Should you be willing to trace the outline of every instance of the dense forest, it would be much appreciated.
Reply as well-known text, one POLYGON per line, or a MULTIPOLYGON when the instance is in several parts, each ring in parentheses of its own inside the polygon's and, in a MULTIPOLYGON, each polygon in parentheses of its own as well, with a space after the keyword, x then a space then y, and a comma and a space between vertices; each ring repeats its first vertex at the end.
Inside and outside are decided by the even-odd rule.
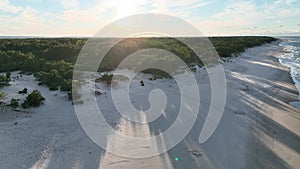
MULTIPOLYGON (((73 70, 76 59, 83 46, 88 39, 80 38, 30 38, 28 39, 0 39, 0 72, 8 72, 18 70, 24 73, 33 73, 40 84, 47 85, 50 90, 54 90, 71 91, 73 70)), ((186 46, 180 41, 173 38, 130 38, 121 41, 108 52, 101 65, 98 71, 104 71, 113 69, 127 56, 132 53, 141 49, 152 48, 160 48, 171 52, 182 58, 188 64, 197 62, 201 67, 201 63, 195 55, 193 51, 186 46)), ((222 57, 230 57, 244 51, 247 48, 271 42, 276 40, 276 38, 259 36, 261 37, 215 37, 209 38, 218 53, 222 57)), ((7 81, 6 76, 1 76, 2 81, 7 81)), ((157 71, 152 72, 156 73, 157 71)))

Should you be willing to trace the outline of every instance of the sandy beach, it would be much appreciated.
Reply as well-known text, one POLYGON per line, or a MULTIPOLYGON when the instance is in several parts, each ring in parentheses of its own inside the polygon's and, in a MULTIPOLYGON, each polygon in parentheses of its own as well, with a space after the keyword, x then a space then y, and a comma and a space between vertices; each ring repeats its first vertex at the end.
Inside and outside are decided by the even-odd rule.
MULTIPOLYGON (((72 103, 66 99, 66 93, 58 91, 50 91, 46 86, 39 86, 32 75, 24 75, 18 79, 11 81, 11 85, 1 88, 0 90, 8 94, 7 99, 22 97, 17 92, 25 87, 31 91, 37 88, 46 99, 43 105, 37 108, 22 109, 12 110, 6 107, 0 107, 0 167, 4 169, 24 168, 39 169, 45 168, 50 169, 62 168, 115 169, 138 169, 142 168, 149 169, 167 169, 230 168, 300 168, 300 110, 294 107, 288 103, 298 100, 298 93, 290 76, 290 71, 288 67, 281 65, 276 57, 283 52, 276 42, 274 43, 248 49, 238 57, 231 58, 228 62, 224 63, 227 85, 227 98, 224 113, 220 124, 215 132, 209 140, 203 144, 198 144, 198 138, 210 105, 209 86, 209 80, 205 71, 201 69, 196 72, 201 98, 201 108, 196 122, 189 134, 175 147, 162 155, 144 159, 133 159, 117 156, 105 151, 94 143, 85 133, 78 122, 72 103), (193 155, 194 150, 201 151, 201 156, 193 155)), ((168 113, 166 117, 161 117, 149 125, 135 125, 119 117, 111 104, 109 89, 103 84, 97 83, 96 88, 104 94, 97 97, 98 105, 103 108, 107 121, 119 132, 126 135, 147 137, 161 132, 167 129, 176 117, 176 113, 168 113)), ((171 103, 175 104, 180 101, 175 99, 178 95, 174 81, 166 79, 149 80, 147 75, 140 74, 132 83, 131 88, 132 100, 135 104, 149 106, 147 100, 149 91, 160 87, 166 94, 171 103), (145 82, 144 88, 139 85, 140 80, 145 82)), ((116 148, 126 148, 126 144, 119 140, 110 140, 109 135, 107 139, 108 144, 116 144, 116 148)), ((171 106, 166 108, 171 112, 176 108, 171 106)), ((136 149, 150 149, 146 145, 136 149)), ((18 76, 18 72, 13 72, 12 77, 18 76)))

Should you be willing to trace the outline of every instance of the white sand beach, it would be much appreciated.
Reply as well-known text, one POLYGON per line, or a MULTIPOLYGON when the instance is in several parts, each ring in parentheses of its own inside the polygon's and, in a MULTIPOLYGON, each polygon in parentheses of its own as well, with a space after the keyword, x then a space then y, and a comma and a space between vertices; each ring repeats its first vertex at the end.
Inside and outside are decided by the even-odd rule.
MULTIPOLYGON (((201 102, 201 108, 195 124, 189 134, 176 146, 165 154, 144 159, 131 159, 115 155, 104 150, 95 144, 85 133, 79 124, 73 105, 66 99, 66 93, 58 91, 50 91, 46 86, 39 86, 32 75, 24 75, 12 81, 10 86, 0 88, 2 92, 8 93, 7 100, 23 96, 17 93, 25 87, 31 91, 37 88, 47 100, 39 108, 20 109, 16 111, 6 107, 0 107, 0 168, 7 169, 21 168, 40 169, 44 168, 51 169, 78 169, 82 168, 95 169, 168 169, 247 168, 300 168, 300 110, 288 103, 298 100, 298 93, 290 76, 290 69, 280 64, 276 56, 283 52, 278 42, 248 49, 238 57, 231 58, 229 62, 224 63, 227 85, 227 97, 225 109, 221 122, 215 132, 209 140, 203 144, 198 143, 198 138, 210 104, 210 90, 208 77, 203 69, 195 72, 202 75, 198 79, 201 102), (197 155, 194 151, 201 152, 201 156, 197 155)), ((138 125, 133 124, 123 119, 117 115, 116 110, 110 103, 110 92, 104 84, 97 83, 97 89, 104 94, 97 96, 98 105, 102 108, 107 121, 119 132, 125 135, 146 137, 166 130, 174 120, 178 113, 169 113, 150 124, 138 125)), ((156 88, 161 88, 171 100, 172 105, 180 102, 174 81, 166 79, 149 80, 147 75, 140 75, 133 81, 130 89, 132 100, 136 105, 149 106, 147 101, 149 92, 156 88), (140 86, 139 81, 144 80, 145 86, 140 86)), ((112 140, 107 136, 108 145, 114 143, 116 148, 126 148, 126 144, 120 140, 112 140)), ((152 147, 143 146, 136 149, 148 149, 152 147)), ((166 107, 170 112, 177 107, 166 107)), ((18 72, 13 72, 12 77, 18 76, 18 72)), ((135 149, 129 150, 134 153, 135 149)))

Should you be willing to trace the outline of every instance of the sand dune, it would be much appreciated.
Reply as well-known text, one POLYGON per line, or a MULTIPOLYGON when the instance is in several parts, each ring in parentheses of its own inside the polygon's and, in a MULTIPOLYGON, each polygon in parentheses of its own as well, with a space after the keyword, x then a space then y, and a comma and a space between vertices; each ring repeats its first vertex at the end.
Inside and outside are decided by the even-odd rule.
MULTIPOLYGON (((46 99, 45 104, 38 108, 27 109, 26 112, 16 112, 6 109, 1 109, 0 119, 0 158, 1 168, 69 168, 110 169, 125 168, 136 169, 145 168, 150 169, 167 168, 171 169, 224 168, 300 168, 300 111, 288 103, 297 100, 298 93, 289 75, 289 69, 279 63, 275 56, 281 53, 281 47, 274 43, 249 49, 244 53, 224 64, 227 81, 227 98, 225 110, 220 124, 212 137, 203 144, 198 144, 198 138, 210 104, 209 88, 209 80, 204 70, 200 69, 197 73, 201 98, 201 106, 196 123, 188 135, 175 147, 163 155, 142 159, 133 159, 117 156, 103 150, 90 140, 82 129, 77 119, 71 102, 67 101, 64 93, 56 91, 49 91, 45 86, 38 86, 31 75, 26 75, 0 90, 8 93, 8 100, 12 97, 16 97, 18 91, 26 87, 30 90, 38 89, 46 99), (201 151, 200 157, 194 151, 201 151)), ((98 83, 97 87, 104 93, 96 98, 103 111, 107 121, 119 132, 125 135, 146 137, 166 130, 176 117, 176 107, 167 107, 166 116, 162 116, 151 124, 138 125, 127 121, 120 117, 111 103, 109 89, 103 84, 98 83)), ((175 81, 164 79, 152 81, 148 80, 147 75, 140 75, 132 82, 131 91, 132 101, 137 105, 149 106, 147 101, 149 91, 159 87, 165 92, 170 104, 177 105, 179 101, 175 81), (139 83, 142 78, 146 86, 141 87, 139 83)), ((115 140, 107 136, 107 144, 113 144, 117 148, 122 148, 126 149, 127 145, 121 140, 115 140)), ((157 142, 157 147, 141 146, 136 148, 147 151, 147 149, 161 147, 166 138, 162 138, 162 142, 157 142)), ((135 149, 127 150, 134 154, 135 149)), ((17 76, 17 72, 13 72, 12 76, 17 76)))

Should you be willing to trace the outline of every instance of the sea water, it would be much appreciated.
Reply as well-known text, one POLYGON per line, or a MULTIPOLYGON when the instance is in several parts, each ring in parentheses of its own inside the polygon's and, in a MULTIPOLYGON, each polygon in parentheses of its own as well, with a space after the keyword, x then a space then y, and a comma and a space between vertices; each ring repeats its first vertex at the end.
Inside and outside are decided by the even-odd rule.
MULTIPOLYGON (((280 62, 285 65, 291 68, 291 75, 298 91, 300 94, 300 36, 295 36, 293 37, 283 37, 281 38, 282 40, 279 45, 282 46, 284 51, 282 55, 278 56, 280 62)), ((289 103, 300 108, 300 101, 299 101, 296 102, 289 103)), ((298 98, 300 99, 300 95, 298 98)))

